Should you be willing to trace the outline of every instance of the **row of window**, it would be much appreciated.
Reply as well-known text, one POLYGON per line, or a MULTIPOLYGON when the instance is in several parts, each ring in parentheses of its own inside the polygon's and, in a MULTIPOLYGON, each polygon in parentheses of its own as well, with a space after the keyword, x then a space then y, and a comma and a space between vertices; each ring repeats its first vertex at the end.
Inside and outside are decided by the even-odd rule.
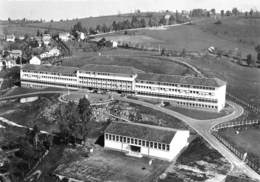
POLYGON ((43 84, 47 86, 53 86, 53 85, 65 87, 65 88, 70 87, 76 88, 79 86, 72 84, 58 83, 57 82, 53 83, 46 81, 39 80, 35 81, 23 79, 20 81, 24 82, 22 81, 31 82, 33 84, 34 83, 43 84))
POLYGON ((76 83, 77 79, 67 78, 62 77, 58 77, 44 76, 37 75, 27 74, 23 74, 23 77, 29 77, 27 78, 34 77, 38 79, 43 79, 41 78, 48 79, 56 80, 71 81, 75 81, 76 83))
POLYGON ((74 77, 77 75, 75 73, 77 72, 73 73, 67 73, 53 72, 46 72, 48 71, 45 72, 41 71, 27 70, 21 70, 25 73, 30 73, 41 74, 50 75, 54 75, 63 76, 61 75, 66 76, 74 77))
POLYGON ((162 150, 169 151, 170 149, 170 145, 166 144, 164 144, 157 142, 143 140, 129 137, 122 136, 110 134, 105 134, 105 139, 108 140, 120 142, 130 144, 138 145, 140 146, 152 148, 162 150))
POLYGON ((213 109, 217 109, 217 106, 204 104, 193 103, 187 102, 177 102, 178 105, 181 105, 189 107, 195 107, 206 108, 213 109))
POLYGON ((214 87, 202 86, 192 85, 178 84, 174 83, 160 82, 145 81, 143 80, 138 80, 135 82, 140 83, 149 84, 156 85, 160 85, 169 86, 176 87, 191 88, 199 89, 208 90, 215 90, 215 88, 214 87))
POLYGON ((174 99, 179 99, 191 101, 205 102, 212 103, 217 103, 217 100, 216 99, 200 98, 188 96, 173 95, 163 94, 158 93, 144 92, 137 92, 137 94, 142 95, 152 96, 156 97, 160 97, 174 99))
POLYGON ((168 88, 155 87, 147 86, 141 86, 137 85, 134 87, 139 88, 146 89, 155 90, 155 91, 157 90, 168 91, 181 93, 190 94, 195 94, 202 95, 207 96, 205 95, 214 96, 214 93, 208 92, 203 92, 191 90, 174 89, 168 88))
POLYGON ((95 78, 85 77, 79 76, 79 79, 86 80, 90 82, 92 81, 93 82, 114 82, 118 83, 119 82, 123 83, 132 84, 132 82, 131 81, 119 80, 111 79, 107 79, 95 78))
POLYGON ((131 89, 131 85, 121 84, 110 84, 96 83, 87 83, 89 82, 80 81, 81 84, 86 84, 84 85, 96 87, 97 86, 107 88, 113 87, 116 88, 131 89))

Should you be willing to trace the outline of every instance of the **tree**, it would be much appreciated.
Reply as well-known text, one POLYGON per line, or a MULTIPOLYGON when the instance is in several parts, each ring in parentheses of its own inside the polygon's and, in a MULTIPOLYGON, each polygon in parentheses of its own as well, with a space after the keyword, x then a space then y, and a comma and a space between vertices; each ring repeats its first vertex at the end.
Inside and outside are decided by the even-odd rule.
POLYGON ((252 17, 254 12, 252 8, 249 13, 250 17, 251 15, 252 17))
POLYGON ((142 28, 143 26, 143 28, 146 27, 146 22, 144 18, 142 18, 140 22, 142 28))
POLYGON ((236 16, 240 13, 239 12, 237 8, 233 8, 232 10, 232 14, 236 16))
POLYGON ((10 22, 12 21, 10 17, 8 17, 8 23, 12 23, 10 22))
POLYGON ((258 44, 255 48, 255 50, 257 54, 257 61, 260 61, 260 44, 258 44))
POLYGON ((216 13, 216 12, 215 8, 214 8, 210 10, 213 15, 217 14, 216 13))
POLYGON ((225 15, 225 11, 223 10, 221 10, 221 16, 223 17, 225 15))
POLYGON ((248 66, 254 66, 255 65, 255 61, 252 56, 251 54, 248 54, 246 59, 248 66))
POLYGON ((36 36, 38 36, 38 38, 41 34, 38 28, 37 31, 36 36))
POLYGON ((175 19, 173 15, 171 15, 169 19, 169 25, 171 25, 175 23, 175 19))
POLYGON ((73 102, 69 102, 68 104, 64 105, 60 105, 57 109, 55 113, 56 113, 56 119, 57 119, 60 132, 60 135, 65 139, 65 143, 68 143, 70 137, 72 137, 74 138, 74 142, 78 137, 79 131, 80 129, 78 124, 80 120, 79 114, 77 109, 77 105, 73 102))
POLYGON ((113 21, 112 25, 112 29, 115 31, 117 31, 118 30, 116 21, 113 21))
POLYGON ((91 120, 92 116, 92 110, 89 100, 85 97, 84 97, 79 100, 78 109, 79 114, 80 118, 81 134, 83 137, 84 145, 85 143, 88 132, 88 125, 91 120))

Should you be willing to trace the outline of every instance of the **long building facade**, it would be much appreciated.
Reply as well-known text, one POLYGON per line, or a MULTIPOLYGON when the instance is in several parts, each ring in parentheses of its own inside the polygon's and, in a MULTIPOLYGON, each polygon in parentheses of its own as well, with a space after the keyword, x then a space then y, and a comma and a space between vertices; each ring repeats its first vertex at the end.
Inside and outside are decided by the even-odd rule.
POLYGON ((188 108, 219 112, 221 110, 225 107, 226 87, 226 82, 223 81, 217 78, 204 78, 188 76, 170 75, 148 73, 144 73, 131 67, 107 65, 97 65, 89 64, 79 68, 73 67, 57 66, 35 65, 26 65, 21 68, 20 76, 21 80, 21 87, 27 87, 38 88, 55 87, 79 90, 77 89, 95 89, 115 91, 123 92, 142 97, 146 97, 159 99, 169 101, 177 106, 188 108))
POLYGON ((146 157, 156 158, 164 160, 171 161, 175 158, 184 147, 188 145, 188 139, 190 135, 189 130, 175 130, 175 129, 149 125, 136 123, 116 122, 112 122, 106 129, 104 135, 104 144, 105 148, 106 148, 123 152, 127 155, 138 157, 148 156, 146 157))

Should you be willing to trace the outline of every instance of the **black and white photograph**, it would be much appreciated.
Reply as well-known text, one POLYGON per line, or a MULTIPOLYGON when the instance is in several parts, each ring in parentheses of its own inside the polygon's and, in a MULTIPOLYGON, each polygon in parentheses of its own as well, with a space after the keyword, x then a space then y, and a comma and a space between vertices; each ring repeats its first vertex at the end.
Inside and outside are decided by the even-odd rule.
POLYGON ((0 182, 260 182, 260 0, 0 0, 0 182))

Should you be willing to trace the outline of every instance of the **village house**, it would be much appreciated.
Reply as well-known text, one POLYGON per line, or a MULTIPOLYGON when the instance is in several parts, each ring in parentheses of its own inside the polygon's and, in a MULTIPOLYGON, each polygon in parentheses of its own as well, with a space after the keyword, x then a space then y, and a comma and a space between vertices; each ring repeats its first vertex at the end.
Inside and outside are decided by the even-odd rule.
POLYGON ((29 64, 38 65, 42 64, 41 63, 41 60, 36 56, 34 56, 29 60, 29 64))
POLYGON ((16 60, 19 56, 21 59, 22 55, 22 50, 10 50, 9 52, 8 50, 9 56, 10 58, 16 60))
POLYGON ((42 39, 43 43, 46 45, 50 44, 51 39, 51 35, 49 34, 43 34, 42 39))
POLYGON ((172 161, 179 153, 184 147, 188 145, 188 139, 190 135, 189 130, 179 130, 168 128, 137 123, 117 122, 112 122, 105 131, 105 140, 104 144, 105 148, 119 151, 123 152, 127 155, 137 157, 141 157, 146 156, 152 158, 157 158, 163 160, 172 161))
POLYGON ((15 42, 15 35, 13 34, 9 35, 6 35, 6 41, 9 42, 15 42))
POLYGON ((60 34, 59 32, 59 37, 62 41, 67 42, 69 39, 70 41, 70 33, 68 32, 61 32, 60 34))

